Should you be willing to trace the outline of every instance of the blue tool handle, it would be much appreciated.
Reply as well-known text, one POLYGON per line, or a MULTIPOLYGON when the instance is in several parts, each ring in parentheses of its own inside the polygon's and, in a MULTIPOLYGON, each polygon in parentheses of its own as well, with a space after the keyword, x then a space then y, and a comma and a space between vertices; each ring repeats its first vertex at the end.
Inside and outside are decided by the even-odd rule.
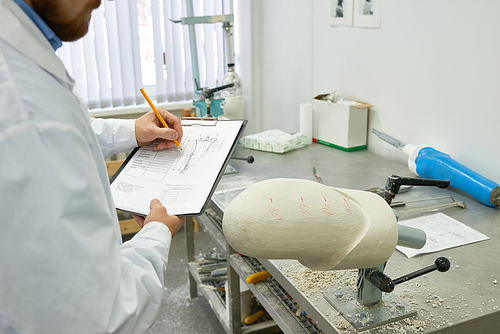
MULTIPOLYGON (((449 155, 436 150, 430 147, 424 147, 419 152, 415 160, 417 174, 423 178, 446 180, 450 180, 450 185, 467 193, 475 198, 487 206, 496 206, 498 201, 490 202, 490 195, 495 188, 500 186, 498 184, 475 172, 454 160, 449 155)), ((498 192, 497 188, 494 192, 498 192)))

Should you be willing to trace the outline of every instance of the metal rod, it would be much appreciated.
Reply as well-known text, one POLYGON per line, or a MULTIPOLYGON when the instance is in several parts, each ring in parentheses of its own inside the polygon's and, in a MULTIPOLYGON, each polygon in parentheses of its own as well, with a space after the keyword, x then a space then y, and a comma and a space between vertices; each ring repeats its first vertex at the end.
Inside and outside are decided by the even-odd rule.
POLYGON ((455 203, 455 200, 450 196, 441 196, 443 197, 438 197, 421 199, 405 201, 402 201, 392 202, 390 206, 393 207, 398 206, 402 206, 411 203, 421 202, 426 201, 430 201, 444 199, 448 198, 451 199, 452 202, 450 203, 455 203))
POLYGON ((398 240, 397 244, 400 246, 407 247, 415 249, 421 249, 425 245, 426 241, 426 235, 423 230, 402 225, 398 225, 398 240))
POLYGON ((254 160, 253 156, 249 156, 245 158, 243 157, 233 157, 235 156, 231 157, 231 159, 239 160, 243 160, 246 161, 251 164, 252 162, 253 164, 254 160))
POLYGON ((375 129, 372 129, 372 133, 379 137, 381 139, 392 145, 397 148, 401 150, 403 150, 403 149, 406 144, 386 134, 375 129))
MULTIPOLYGON (((189 38, 190 42, 191 59, 192 67, 193 80, 197 80, 197 82, 200 82, 198 55, 197 49, 196 38, 195 25, 188 25, 189 38)), ((193 17, 194 15, 193 4, 193 0, 186 0, 186 8, 188 17, 193 17)), ((195 90, 195 95, 200 93, 195 90)))
POLYGON ((421 269, 409 274, 405 275, 394 280, 393 281, 395 285, 402 283, 414 278, 418 277, 436 270, 443 272, 447 271, 450 267, 451 266, 450 262, 447 258, 443 257, 438 257, 440 258, 437 258, 434 264, 430 266, 421 269))

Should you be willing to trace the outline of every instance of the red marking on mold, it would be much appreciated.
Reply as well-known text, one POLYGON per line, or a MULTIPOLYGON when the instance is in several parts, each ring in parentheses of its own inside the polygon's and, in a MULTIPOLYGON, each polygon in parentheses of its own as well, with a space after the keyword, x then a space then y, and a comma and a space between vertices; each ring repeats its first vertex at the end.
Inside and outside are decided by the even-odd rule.
POLYGON ((349 214, 352 214, 352 210, 351 212, 350 207, 346 199, 344 198, 343 197, 345 204, 342 206, 347 210, 345 211, 349 214))
POLYGON ((302 213, 306 213, 312 216, 312 214, 308 211, 309 207, 307 205, 303 204, 302 203, 299 207, 299 209, 302 213))

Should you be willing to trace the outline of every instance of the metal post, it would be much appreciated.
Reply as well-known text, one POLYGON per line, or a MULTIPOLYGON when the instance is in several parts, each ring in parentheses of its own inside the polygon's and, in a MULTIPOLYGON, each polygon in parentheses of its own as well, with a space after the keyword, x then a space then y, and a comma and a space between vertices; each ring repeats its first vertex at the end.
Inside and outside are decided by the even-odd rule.
MULTIPOLYGON (((190 44, 191 58, 192 67, 193 79, 201 85, 199 71, 198 55, 197 48, 196 39, 195 24, 189 24, 188 27, 190 44)), ((188 17, 193 17, 194 15, 193 4, 193 0, 186 0, 186 8, 188 17)), ((195 89, 195 95, 200 95, 195 89)))
POLYGON ((225 39, 225 50, 226 66, 229 64, 233 64, 235 63, 235 59, 234 54, 235 53, 234 48, 233 27, 231 22, 224 22, 223 26, 225 39))
POLYGON ((236 252, 228 243, 226 249, 229 249, 229 253, 227 263, 228 269, 228 290, 225 294, 229 294, 228 303, 226 307, 228 311, 229 319, 229 328, 233 334, 240 334, 242 321, 241 317, 240 284, 240 277, 231 265, 229 259, 230 254, 236 254, 236 252))
MULTIPOLYGON (((186 217, 185 228, 187 252, 187 265, 192 262, 194 262, 194 234, 193 221, 192 217, 186 217)), ((189 287, 191 300, 197 297, 197 284, 195 278, 192 276, 190 271, 188 269, 189 287)))
MULTIPOLYGON (((364 269, 359 269, 357 287, 357 300, 360 304, 365 306, 370 305, 376 304, 382 300, 382 291, 375 287, 369 280, 367 276, 372 268, 362 268, 364 269)), ((385 264, 375 268, 379 270, 383 271, 385 267, 385 264)))

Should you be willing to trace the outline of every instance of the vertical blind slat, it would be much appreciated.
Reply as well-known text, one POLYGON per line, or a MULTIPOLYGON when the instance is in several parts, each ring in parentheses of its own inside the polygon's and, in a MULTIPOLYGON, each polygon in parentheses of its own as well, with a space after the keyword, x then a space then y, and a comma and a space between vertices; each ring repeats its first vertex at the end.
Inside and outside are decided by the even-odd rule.
POLYGON ((111 94, 109 82, 109 73, 106 58, 106 49, 105 36, 106 34, 104 26, 104 13, 103 6, 101 6, 93 12, 93 25, 94 33, 95 53, 97 65, 98 79, 99 84, 100 106, 102 108, 111 107, 111 94), (101 49, 104 52, 96 52, 101 49))
POLYGON ((89 28, 89 33, 82 38, 83 43, 83 47, 86 77, 87 81, 88 105, 90 109, 99 107, 100 103, 98 79, 97 71, 97 67, 94 44, 93 41, 93 22, 91 22, 89 28))
MULTIPOLYGON (((188 25, 174 24, 170 19, 178 20, 187 16, 185 1, 180 0, 152 0, 150 9, 153 35, 152 37, 154 65, 147 72, 145 67, 141 69, 141 38, 151 38, 151 36, 139 36, 139 20, 138 0, 122 0, 118 1, 104 1, 100 7, 94 11, 88 35, 76 42, 64 43, 57 53, 76 82, 76 89, 88 103, 90 108, 101 108, 143 104, 144 100, 139 91, 143 84, 142 70, 153 85, 147 87, 149 92, 153 92, 152 96, 157 102, 191 100, 194 96, 194 88, 188 25)), ((225 70, 224 51, 224 35, 221 22, 214 24, 199 24, 195 25, 200 74, 200 87, 213 87, 221 85, 225 70)), ((222 10, 228 0, 193 0, 195 16, 223 14, 222 10)), ((143 6, 146 2, 141 1, 139 5, 143 6)))
POLYGON ((129 24, 131 31, 132 62, 135 79, 134 82, 134 86, 135 104, 139 105, 145 103, 145 100, 140 91, 142 87, 141 59, 140 56, 140 45, 138 23, 138 19, 137 0, 128 0, 130 17, 129 15, 129 24))
POLYGON ((111 79, 111 83, 112 105, 116 107, 124 105, 123 98, 123 87, 122 83, 123 81, 121 71, 121 64, 119 47, 118 27, 116 15, 116 1, 104 1, 105 11, 105 15, 107 31, 109 65, 111 79))
POLYGON ((169 0, 163 0, 164 16, 165 45, 165 50, 166 76, 166 89, 167 99, 170 101, 175 100, 176 88, 176 80, 180 80, 176 76, 175 70, 174 53, 174 42, 173 38, 174 23, 169 20, 172 19, 177 19, 174 12, 173 7, 169 0))
POLYGON ((117 27, 119 47, 119 55, 121 62, 121 69, 123 92, 123 104, 126 106, 135 104, 135 74, 133 61, 132 36, 132 32, 131 25, 129 21, 130 17, 129 5, 124 1, 116 1, 117 27))
POLYGON ((74 42, 69 43, 70 50, 73 67, 72 65, 73 72, 72 75, 75 80, 75 87, 78 92, 85 101, 88 101, 87 86, 86 78, 85 73, 85 68, 83 55, 83 51, 82 39, 74 42))
POLYGON ((162 102, 166 101, 165 81, 163 72, 164 60, 162 42, 161 29, 161 25, 160 0, 151 0, 151 7, 153 30, 153 39, 155 67, 156 97, 157 102, 162 102))

